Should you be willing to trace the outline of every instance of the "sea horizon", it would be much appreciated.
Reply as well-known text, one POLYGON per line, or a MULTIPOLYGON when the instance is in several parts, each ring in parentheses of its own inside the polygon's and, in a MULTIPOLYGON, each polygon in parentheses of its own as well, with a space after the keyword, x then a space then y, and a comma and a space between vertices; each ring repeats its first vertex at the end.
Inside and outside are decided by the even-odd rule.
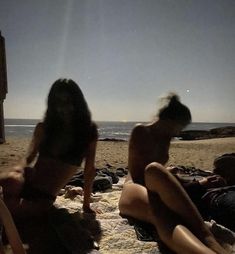
MULTIPOLYGON (((123 123, 128 122, 135 122, 146 123, 151 122, 151 118, 149 121, 139 120, 97 120, 91 119, 95 122, 125 122, 123 123)), ((19 120, 23 120, 24 122, 24 120, 29 121, 29 120, 34 121, 42 121, 43 118, 17 118, 5 117, 4 120, 5 121, 19 120)), ((235 122, 228 122, 220 121, 222 122, 216 121, 215 122, 211 121, 206 122, 204 121, 196 121, 191 123, 207 123, 218 124, 216 123, 223 124, 235 124, 235 122)))
MULTIPOLYGON (((147 123, 147 121, 95 121, 98 127, 99 137, 101 140, 105 139, 124 140, 128 140, 132 129, 138 123, 147 123)), ((33 133, 35 127, 37 123, 41 121, 41 119, 34 119, 12 118, 5 118, 4 124, 5 126, 5 137, 31 137, 33 133)), ((191 122, 184 130, 210 130, 216 128, 231 126, 235 127, 235 123, 215 122, 191 122)))

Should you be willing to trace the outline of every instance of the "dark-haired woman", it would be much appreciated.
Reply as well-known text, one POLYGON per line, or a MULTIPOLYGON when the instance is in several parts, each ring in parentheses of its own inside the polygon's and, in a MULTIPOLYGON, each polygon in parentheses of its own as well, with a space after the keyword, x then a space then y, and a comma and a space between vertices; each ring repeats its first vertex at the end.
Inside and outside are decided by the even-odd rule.
POLYGON ((181 103, 178 96, 174 94, 169 94, 165 99, 165 103, 159 111, 157 120, 151 123, 144 125, 137 125, 132 131, 129 143, 129 151, 128 162, 129 174, 126 179, 120 199, 119 204, 120 212, 122 216, 130 217, 153 224, 158 232, 161 239, 170 249, 179 254, 184 254, 188 253, 193 254, 223 254, 227 253, 217 242, 205 224, 197 209, 188 196, 178 181, 164 166, 167 162, 169 157, 169 148, 171 139, 179 133, 191 120, 191 115, 189 109, 181 103))
POLYGON ((55 81, 50 90, 48 97, 48 107, 43 121, 37 124, 26 160, 26 165, 15 166, 7 175, 0 180, 0 185, 3 186, 5 202, 13 214, 21 216, 28 215, 40 215, 44 212, 48 211, 54 202, 59 192, 76 172, 83 161, 85 162, 84 175, 84 195, 83 208, 84 212, 93 212, 90 207, 90 198, 95 171, 94 166, 97 138, 97 128, 95 124, 91 119, 91 115, 88 106, 81 90, 75 82, 69 79, 60 79, 55 81), (33 168, 25 166, 33 164, 33 168))

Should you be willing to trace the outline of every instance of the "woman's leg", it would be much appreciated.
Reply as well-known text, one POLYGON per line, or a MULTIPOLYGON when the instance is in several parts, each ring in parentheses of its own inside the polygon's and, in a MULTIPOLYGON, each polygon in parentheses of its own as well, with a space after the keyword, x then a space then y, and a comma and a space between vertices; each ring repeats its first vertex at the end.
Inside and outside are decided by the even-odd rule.
MULTIPOLYGON (((149 192, 149 196, 151 207, 154 213, 158 217, 162 214, 159 211, 159 204, 161 199, 163 206, 163 210, 169 209, 170 212, 168 216, 171 218, 171 216, 176 216, 182 225, 185 225, 188 229, 179 232, 185 232, 189 229, 193 235, 198 237, 200 240, 202 242, 217 253, 226 253, 224 249, 219 245, 208 228, 206 226, 200 214, 195 206, 189 197, 175 177, 164 168, 161 164, 155 163, 151 163, 146 167, 145 176, 145 183, 147 188, 149 192)), ((161 225, 162 231, 164 226, 165 225, 161 225)), ((160 226, 158 224, 158 229, 160 226)))
POLYGON ((149 200, 149 196, 146 188, 140 185, 132 183, 124 184, 124 185, 121 197, 119 203, 119 210, 122 215, 128 216, 144 221, 151 223, 155 226, 161 239, 168 247, 174 251, 179 254, 213 254, 217 253, 210 249, 205 245, 182 224, 178 216, 167 207, 161 200, 157 194, 154 194, 155 198, 152 196, 149 200), (152 198, 159 208, 157 213, 153 213, 149 203, 152 198))

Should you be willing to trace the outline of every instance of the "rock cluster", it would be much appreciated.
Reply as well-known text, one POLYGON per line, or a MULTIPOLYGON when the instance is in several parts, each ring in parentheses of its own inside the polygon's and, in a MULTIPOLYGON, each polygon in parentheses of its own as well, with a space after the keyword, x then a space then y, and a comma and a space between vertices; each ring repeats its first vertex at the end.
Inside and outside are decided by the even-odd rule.
POLYGON ((225 127, 215 128, 208 130, 186 130, 181 132, 178 137, 179 138, 183 140, 194 140, 203 139, 218 138, 231 137, 235 137, 235 126, 227 126, 225 127))

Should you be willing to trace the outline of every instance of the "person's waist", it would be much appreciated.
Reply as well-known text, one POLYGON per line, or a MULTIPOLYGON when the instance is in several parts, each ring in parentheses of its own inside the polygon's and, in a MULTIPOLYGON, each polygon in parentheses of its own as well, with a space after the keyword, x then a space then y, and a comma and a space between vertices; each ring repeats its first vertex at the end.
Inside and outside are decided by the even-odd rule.
POLYGON ((47 200, 51 202, 54 202, 56 198, 56 196, 44 190, 42 190, 39 188, 33 186, 28 183, 26 183, 21 193, 21 197, 27 200, 32 201, 43 200, 41 199, 47 200))
POLYGON ((46 161, 50 161, 52 163, 56 163, 56 164, 60 163, 67 165, 80 166, 83 160, 84 156, 80 155, 74 156, 76 155, 64 154, 59 154, 55 155, 51 153, 41 152, 40 151, 39 160, 46 161))

